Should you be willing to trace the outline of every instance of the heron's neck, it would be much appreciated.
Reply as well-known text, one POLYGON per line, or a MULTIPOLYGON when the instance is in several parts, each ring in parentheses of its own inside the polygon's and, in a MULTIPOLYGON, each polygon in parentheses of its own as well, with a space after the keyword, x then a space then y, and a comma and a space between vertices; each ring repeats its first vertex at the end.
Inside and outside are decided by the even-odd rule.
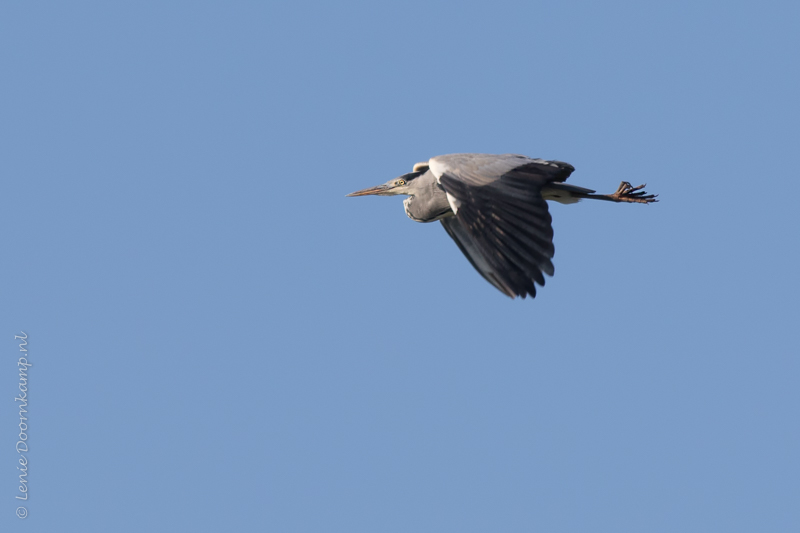
POLYGON ((432 173, 429 171, 414 180, 414 191, 404 202, 404 207, 407 215, 413 220, 419 222, 431 222, 453 214, 447 199, 445 191, 441 187, 432 173))

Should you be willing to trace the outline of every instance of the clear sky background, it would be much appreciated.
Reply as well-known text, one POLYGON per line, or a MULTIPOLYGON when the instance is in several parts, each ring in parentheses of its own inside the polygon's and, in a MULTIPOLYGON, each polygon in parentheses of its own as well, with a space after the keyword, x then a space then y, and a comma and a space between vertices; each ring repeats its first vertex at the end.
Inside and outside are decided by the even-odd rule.
POLYGON ((2 242, 0 408, 0 527, 3 531, 546 532, 736 532, 800 530, 800 411, 798 154, 800 137, 800 3, 787 2, 408 2, 5 2, 0 9, 0 231, 2 242), (478 276, 439 224, 416 224, 405 216, 400 198, 344 198, 345 194, 409 172, 415 162, 452 152, 518 153, 573 163, 571 183, 611 193, 622 180, 647 184, 662 202, 649 206, 589 202, 553 207, 556 274, 534 300, 509 300, 478 276), (30 336, 29 518, 17 519, 17 345, 12 336, 23 330, 30 336))

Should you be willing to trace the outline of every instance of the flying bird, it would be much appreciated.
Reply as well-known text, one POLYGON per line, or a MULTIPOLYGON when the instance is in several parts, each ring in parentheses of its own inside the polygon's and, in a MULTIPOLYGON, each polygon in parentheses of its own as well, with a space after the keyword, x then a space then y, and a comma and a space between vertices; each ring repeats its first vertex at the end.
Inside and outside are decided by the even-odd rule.
POLYGON ((564 183, 575 169, 569 163, 532 158, 514 154, 501 155, 469 153, 437 156, 427 161, 415 164, 411 172, 377 186, 357 191, 346 196, 382 195, 405 195, 404 208, 408 217, 417 222, 440 222, 476 270, 492 285, 511 298, 536 295, 536 285, 545 286, 544 274, 554 275, 553 257, 554 253, 552 221, 546 199, 569 205, 585 198, 616 202, 647 203, 656 202, 656 195, 645 193, 643 184, 637 187, 623 181, 613 194, 598 194, 593 190, 564 183))

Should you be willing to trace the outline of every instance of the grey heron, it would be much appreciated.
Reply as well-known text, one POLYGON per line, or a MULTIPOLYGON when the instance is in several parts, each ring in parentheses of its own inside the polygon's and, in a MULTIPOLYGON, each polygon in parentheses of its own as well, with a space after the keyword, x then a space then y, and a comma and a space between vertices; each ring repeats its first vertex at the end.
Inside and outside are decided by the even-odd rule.
POLYGON ((404 208, 408 217, 417 222, 439 221, 475 269, 492 285, 511 298, 537 295, 535 284, 545 286, 544 273, 551 277, 555 271, 552 261, 554 254, 552 220, 546 200, 569 204, 585 198, 616 202, 645 203, 657 202, 655 195, 645 193, 643 184, 637 187, 623 181, 613 194, 598 194, 593 190, 565 183, 575 167, 565 162, 536 159, 514 154, 501 155, 468 153, 437 156, 427 161, 415 164, 412 171, 380 185, 351 193, 347 196, 382 195, 405 195, 404 208))

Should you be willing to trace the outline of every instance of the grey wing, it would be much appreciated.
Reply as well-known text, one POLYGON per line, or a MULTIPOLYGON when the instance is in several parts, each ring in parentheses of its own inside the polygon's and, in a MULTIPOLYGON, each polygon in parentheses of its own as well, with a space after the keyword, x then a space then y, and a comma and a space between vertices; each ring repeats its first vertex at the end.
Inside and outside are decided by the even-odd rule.
POLYGON ((430 169, 438 179, 442 174, 447 173, 469 184, 476 185, 483 185, 496 181, 509 172, 513 170, 540 177, 545 183, 556 182, 564 182, 575 169, 569 163, 539 159, 533 159, 522 155, 510 154, 495 155, 491 154, 452 154, 431 158, 429 162, 430 169))
POLYGON ((446 230, 479 273, 502 292, 511 297, 536 296, 535 282, 543 287, 545 281, 544 274, 552 276, 554 272, 552 258, 554 254, 552 222, 546 202, 541 195, 541 188, 548 183, 565 179, 574 168, 565 163, 533 160, 519 156, 483 156, 478 165, 469 165, 470 160, 454 161, 431 159, 431 165, 457 216, 441 220, 446 230), (508 169, 509 163, 516 165, 508 169))
POLYGON ((450 237, 455 241, 461 251, 466 257, 472 265, 485 279, 499 290, 512 297, 514 293, 510 293, 498 276, 496 271, 483 256, 482 252, 479 246, 470 235, 469 230, 461 224, 460 220, 456 217, 448 217, 440 220, 440 221, 450 237))

